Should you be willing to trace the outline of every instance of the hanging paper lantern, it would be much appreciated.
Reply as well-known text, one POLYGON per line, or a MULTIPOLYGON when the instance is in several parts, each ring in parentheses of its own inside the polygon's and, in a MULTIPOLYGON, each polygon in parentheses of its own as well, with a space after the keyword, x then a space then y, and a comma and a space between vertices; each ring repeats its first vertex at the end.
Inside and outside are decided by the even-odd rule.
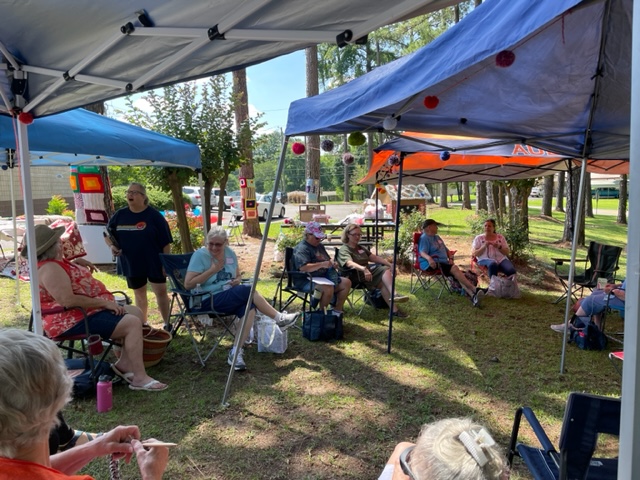
POLYGON ((379 187, 377 190, 379 194, 384 194, 386 193, 386 189, 382 187, 379 187))
POLYGON ((292 152, 297 155, 300 155, 304 153, 305 151, 305 145, 299 142, 295 142, 292 146, 292 152))
POLYGON ((322 150, 326 152, 330 152, 332 151, 334 147, 334 143, 333 141, 329 139, 326 139, 322 141, 321 146, 322 150))
POLYGON ((32 124, 34 119, 32 114, 28 112, 21 112, 18 116, 18 120, 23 124, 28 125, 32 124))
POLYGON ((358 146, 362 145, 366 142, 366 138, 362 132, 354 132, 348 136, 348 144, 352 146, 358 146))
POLYGON ((443 151, 442 153, 441 151, 440 157, 442 161, 446 161, 450 159, 450 155, 451 156, 449 151, 443 151))
POLYGON ((500 52, 496 55, 495 63, 498 67, 505 68, 510 67, 514 63, 515 59, 515 55, 512 51, 508 50, 504 50, 500 52))
POLYGON ((397 156, 399 155, 391 154, 393 155, 389 156, 387 162, 390 167, 397 166, 400 164, 400 158, 397 156))
POLYGON ((348 153, 344 153, 342 157, 342 161, 344 165, 349 165, 353 163, 355 159, 353 155, 351 153, 347 152, 348 153))
POLYGON ((424 106, 428 109, 434 109, 438 106, 439 102, 439 98, 436 96, 425 96, 424 101, 424 106))
POLYGON ((383 128, 386 130, 392 130, 396 128, 398 121, 394 116, 390 115, 386 117, 385 117, 383 121, 383 128))

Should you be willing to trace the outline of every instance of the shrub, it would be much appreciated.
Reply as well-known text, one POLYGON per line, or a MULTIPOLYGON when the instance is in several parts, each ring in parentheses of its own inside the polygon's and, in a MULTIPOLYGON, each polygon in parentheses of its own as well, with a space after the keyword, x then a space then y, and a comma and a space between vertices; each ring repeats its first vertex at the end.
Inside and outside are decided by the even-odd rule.
MULTIPOLYGON (((201 217, 197 217, 192 215, 187 215, 187 221, 189 229, 191 242, 195 249, 203 245, 205 236, 201 217)), ((180 232, 177 223, 177 215, 174 213, 166 213, 165 217, 169 225, 174 241, 171 245, 171 253, 176 254, 183 253, 180 232)))
MULTIPOLYGON (((413 247, 413 233, 421 230, 421 226, 425 219, 425 215, 419 211, 414 211, 410 213, 401 213, 400 218, 401 219, 398 223, 398 259, 400 263, 410 264, 411 262, 413 247)), ((385 250, 392 250, 394 246, 394 238, 392 237, 383 239, 382 245, 385 250)))
POLYGON ((281 231, 276 241, 275 247, 277 251, 284 253, 285 249, 288 247, 294 247, 303 239, 304 233, 304 228, 300 226, 301 227, 293 227, 281 230, 281 231))
POLYGON ((68 208, 68 202, 60 195, 54 195, 48 203, 47 210, 46 208, 46 213, 50 215, 62 215, 68 208))

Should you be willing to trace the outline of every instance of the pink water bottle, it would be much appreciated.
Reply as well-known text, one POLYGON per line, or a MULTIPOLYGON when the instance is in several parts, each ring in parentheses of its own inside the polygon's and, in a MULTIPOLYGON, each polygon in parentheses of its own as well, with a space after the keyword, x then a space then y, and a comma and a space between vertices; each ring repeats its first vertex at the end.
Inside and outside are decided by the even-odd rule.
POLYGON ((97 386, 97 411, 102 413, 103 412, 109 412, 112 408, 112 384, 111 377, 107 375, 101 375, 99 379, 97 386))

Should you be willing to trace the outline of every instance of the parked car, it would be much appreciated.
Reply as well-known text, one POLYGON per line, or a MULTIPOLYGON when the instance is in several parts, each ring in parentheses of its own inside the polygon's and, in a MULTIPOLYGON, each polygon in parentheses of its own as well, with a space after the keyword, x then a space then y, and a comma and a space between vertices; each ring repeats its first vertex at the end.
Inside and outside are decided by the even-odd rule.
POLYGON ((605 188, 596 188, 591 190, 591 194, 593 198, 599 198, 603 199, 606 198, 619 199, 619 189, 615 188, 603 187, 605 188))
MULTIPOLYGON (((258 194, 256 197, 257 209, 260 219, 266 219, 268 214, 272 196, 269 194, 258 194)), ((239 200, 240 199, 232 201, 230 212, 237 220, 241 219, 243 215, 242 206, 239 200)), ((285 206, 277 200, 274 206, 274 215, 282 219, 285 215, 285 206)))
MULTIPOLYGON (((213 188, 211 192, 211 203, 213 208, 217 208, 219 199, 220 192, 220 188, 213 188)), ((225 190, 224 199, 224 209, 228 211, 231 207, 233 196, 228 195, 225 190)))
POLYGON ((183 194, 188 196, 193 206, 202 206, 202 201, 200 193, 199 187, 195 186, 186 186, 182 188, 183 194))
POLYGON ((542 195, 542 191, 540 187, 535 186, 531 188, 530 197, 539 197, 542 195))

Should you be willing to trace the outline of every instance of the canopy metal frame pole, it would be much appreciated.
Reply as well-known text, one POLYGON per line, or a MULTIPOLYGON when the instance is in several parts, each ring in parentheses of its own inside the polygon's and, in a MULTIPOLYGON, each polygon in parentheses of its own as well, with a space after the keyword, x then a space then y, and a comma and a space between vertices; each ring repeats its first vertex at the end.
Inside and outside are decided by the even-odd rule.
POLYGON ((394 240, 394 246, 392 270, 392 282, 390 295, 391 297, 389 307, 389 324, 388 329, 387 352, 389 355, 391 352, 392 339, 393 319, 394 315, 393 311, 395 302, 395 286, 397 266, 399 230, 401 206, 401 200, 403 169, 403 162, 405 157, 405 153, 401 153, 400 158, 399 172, 397 188, 397 199, 395 219, 394 240))
MULTIPOLYGON (((583 157, 581 165, 581 171, 578 192, 578 198, 577 205, 573 214, 573 233, 571 255, 571 259, 569 273, 567 284, 567 291, 565 307, 565 312, 562 353, 561 355, 560 370, 561 374, 565 373, 565 363, 566 349, 569 333, 569 325, 573 287, 575 271, 575 261, 577 254, 578 241, 580 232, 580 225, 582 218, 584 207, 584 192, 586 184, 586 177, 587 159, 583 157)), ((568 175, 571 177, 571 170, 568 175)))
POLYGON ((26 224, 26 246, 28 250, 28 258, 30 285, 34 331, 38 335, 43 335, 42 316, 39 289, 35 236, 34 213, 32 187, 31 182, 29 145, 28 136, 28 127, 18 120, 18 152, 23 188, 23 196, 26 224))
POLYGON ((233 357, 233 365, 230 367, 227 381, 221 402, 222 407, 228 407, 228 398, 234 374, 234 367, 240 348, 240 340, 246 324, 247 319, 247 315, 253 303, 253 298, 259 278, 264 252, 266 245, 276 200, 277 190, 280 183, 285 160, 289 136, 285 136, 282 147, 275 178, 271 201, 267 218, 265 220, 264 231, 255 267, 250 293, 245 310, 245 315, 242 319, 239 329, 236 333, 234 344, 235 350, 233 357))
POLYGON ((16 272, 16 305, 20 305, 20 278, 19 257, 17 235, 17 221, 16 204, 13 181, 14 180, 13 171, 15 164, 16 154, 16 150, 8 150, 7 155, 9 174, 12 216, 13 236, 13 253, 16 272))
MULTIPOLYGON (((640 295, 640 249, 637 244, 640 237, 639 209, 640 205, 640 189, 630 188, 629 193, 628 243, 630 247, 627 252, 625 319, 624 325, 625 357, 623 364, 621 419, 619 446, 618 478, 628 480, 640 478, 640 410, 637 403, 640 398, 640 366, 638 362, 638 346, 640 339, 638 299, 640 295)), ((633 18, 632 22, 634 34, 632 38, 631 87, 630 150, 630 163, 629 184, 640 178, 640 137, 638 133, 640 126, 640 37, 640 0, 635 0, 633 6, 633 18)))

